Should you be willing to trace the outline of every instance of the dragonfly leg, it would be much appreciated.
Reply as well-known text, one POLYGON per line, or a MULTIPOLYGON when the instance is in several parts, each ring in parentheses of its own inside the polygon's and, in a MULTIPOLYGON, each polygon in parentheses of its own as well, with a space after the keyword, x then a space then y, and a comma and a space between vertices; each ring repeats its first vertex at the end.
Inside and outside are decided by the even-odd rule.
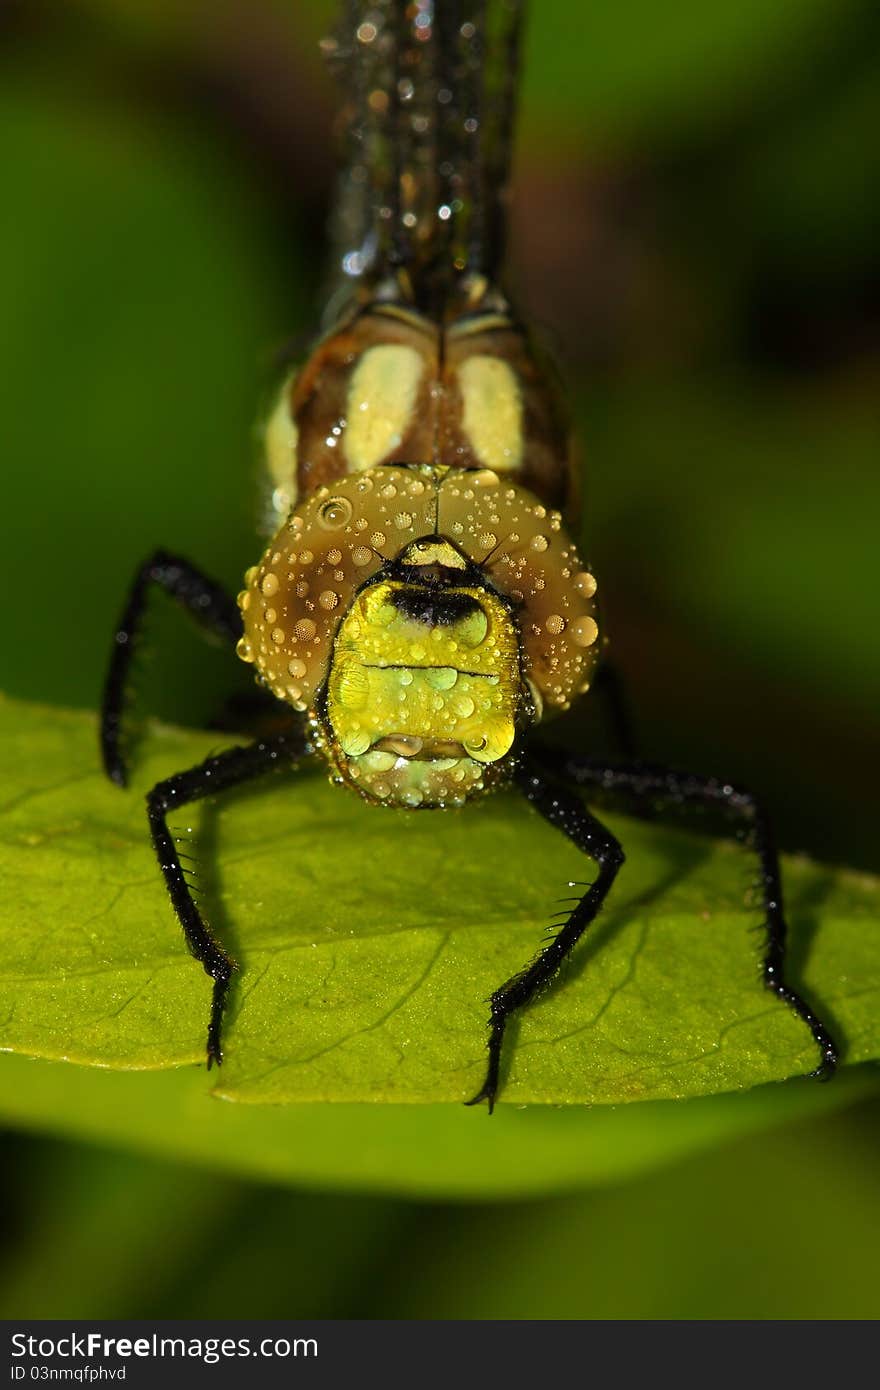
POLYGON ((582 756, 566 754, 556 749, 542 749, 540 756, 559 777, 580 787, 597 788, 613 796, 621 796, 636 815, 651 816, 664 805, 684 805, 724 811, 736 827, 746 832, 748 844, 757 856, 760 872, 760 884, 765 921, 765 940, 762 964, 763 984, 807 1025, 819 1051, 821 1061, 811 1075, 821 1080, 830 1079, 838 1066, 839 1050, 827 1027, 801 995, 789 986, 784 977, 787 926, 785 918, 779 858, 770 822, 763 805, 749 792, 718 779, 640 763, 609 765, 582 756))
POLYGON ((173 906, 191 954, 200 962, 214 983, 207 1042, 207 1067, 222 1062, 221 1033, 223 1015, 235 962, 216 939, 195 904, 167 818, 169 814, 188 804, 245 782, 278 768, 294 766, 310 749, 303 734, 286 734, 245 747, 236 747, 208 758, 193 768, 161 781, 147 794, 147 809, 152 841, 173 906))
POLYGON ((528 759, 517 774, 517 783, 528 800, 553 825, 565 834, 598 865, 598 875, 583 894, 561 928, 531 963, 495 990, 491 997, 489 1056, 486 1075, 481 1090, 466 1104, 473 1105, 486 1100, 491 1114, 498 1088, 500 1063, 505 1027, 512 1013, 528 1004, 538 991, 551 980, 600 909, 624 860, 623 850, 615 838, 585 807, 577 795, 547 779, 536 760, 528 759))
POLYGON ((242 634, 242 620, 235 601, 220 585, 203 574, 183 558, 159 549, 140 566, 133 581, 115 631, 110 660, 103 691, 100 738, 105 773, 119 786, 126 786, 127 772, 121 746, 123 714, 131 664, 142 629, 147 592, 153 586, 165 591, 198 620, 203 627, 233 645, 242 634))

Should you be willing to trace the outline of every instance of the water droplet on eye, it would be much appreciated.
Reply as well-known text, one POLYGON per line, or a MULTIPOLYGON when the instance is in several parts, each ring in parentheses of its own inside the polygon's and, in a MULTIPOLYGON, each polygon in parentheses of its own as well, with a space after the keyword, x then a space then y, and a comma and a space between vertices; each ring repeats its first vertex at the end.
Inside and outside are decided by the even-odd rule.
POLYGON ((384 533, 380 531, 376 531, 370 536, 371 544, 377 549, 382 547, 386 542, 386 537, 384 533))
POLYGON ((412 514, 407 512, 399 512, 394 519, 394 523, 397 529, 403 530, 408 529, 412 526, 413 520, 412 514))
POLYGON ((498 474, 494 470, 488 469, 483 469, 473 473, 472 481, 476 487, 490 487, 498 485, 500 481, 498 474))
POLYGON ((292 658, 288 664, 288 671, 290 675, 296 679, 300 679, 305 676, 307 668, 305 662, 298 658, 292 658))
POLYGON ((455 635, 460 642, 470 647, 474 647, 480 644, 486 636, 488 629, 488 620, 486 614, 480 610, 468 614, 455 625, 455 635))
POLYGON ((297 558, 301 564, 308 565, 312 563, 314 558, 313 554, 309 549, 304 549, 299 554, 297 558))
POLYGON ((325 610, 331 610, 335 608, 339 602, 339 595, 335 592, 331 590, 325 590, 319 595, 318 602, 325 610))
POLYGON ((540 553, 547 550, 549 543, 547 537, 540 534, 533 537, 530 543, 530 548, 534 551, 540 553))
POLYGON ((385 498, 390 499, 397 496, 397 487, 392 483, 388 483, 380 489, 380 494, 385 498))
POLYGON ((272 625, 276 620, 277 616, 276 609, 269 607, 267 607, 264 612, 264 619, 267 624, 272 625))
POLYGON ((237 602, 239 607, 242 612, 246 612, 250 606, 251 598, 250 592, 247 590, 242 590, 237 596, 237 602))
POLYGON ((258 572, 259 566, 255 565, 248 568, 245 573, 244 578, 245 585, 248 587, 252 587, 258 572))
POLYGON ((352 559, 354 564, 360 568, 368 564, 372 558, 372 551, 365 547, 358 546, 352 552, 352 559))
POLYGON ((360 493, 367 493, 373 491, 374 483, 372 478, 368 476, 363 476, 358 482, 357 486, 360 493))
POLYGON ((264 575, 260 585, 261 590, 264 596, 268 598, 275 594, 278 590, 279 586, 279 581, 276 574, 270 572, 264 575))
POLYGON ((566 622, 565 618, 558 614, 552 614, 545 620, 545 627, 548 632, 553 635, 558 635, 562 633, 566 626, 566 622))
POLYGON ((316 626, 314 622, 310 619, 301 619, 294 625, 294 633, 297 639, 303 641, 309 641, 315 636, 316 626))
POLYGON ((340 562, 342 558, 342 552, 338 549, 334 548, 327 552, 327 562, 332 566, 337 566, 340 562))
POLYGON ((578 619, 572 624, 571 633, 574 641, 578 646, 587 647, 594 644, 598 635, 598 626, 591 617, 583 617, 578 619))
POLYGON ((284 631, 280 628, 275 627, 271 634, 272 641, 277 645, 283 644, 285 637, 284 631))
POLYGON ((253 662, 254 658, 253 650, 250 642, 247 637, 241 637, 236 646, 236 651, 239 658, 246 662, 253 662))
POLYGON ((298 597, 305 597, 309 592, 309 586, 308 582, 304 580, 300 580, 295 587, 295 592, 298 597))
POLYGON ((586 597, 591 597, 596 591, 597 586, 595 577, 590 572, 581 572, 575 575, 574 584, 577 591, 586 597))
POLYGON ((407 490, 411 496, 421 496, 425 490, 425 485, 423 481, 419 479, 414 479, 409 485, 407 490))
POLYGON ((480 546, 485 549, 490 550, 496 546, 497 542, 497 537, 494 533, 488 532, 484 532, 478 538, 480 546))
POLYGON ((450 667, 437 667, 424 672, 427 683, 435 690, 449 690, 455 685, 459 677, 457 669, 450 667))

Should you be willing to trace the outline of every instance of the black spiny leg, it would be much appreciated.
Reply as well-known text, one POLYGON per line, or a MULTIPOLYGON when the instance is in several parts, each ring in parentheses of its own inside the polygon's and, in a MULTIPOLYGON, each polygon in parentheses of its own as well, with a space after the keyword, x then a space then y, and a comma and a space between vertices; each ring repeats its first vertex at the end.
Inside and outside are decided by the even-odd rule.
POLYGON ((102 698, 101 745, 104 766, 108 776, 119 786, 126 786, 127 773, 121 750, 121 726, 128 676, 137 641, 141 632, 147 590, 152 584, 168 593, 206 628, 232 645, 242 636, 242 621, 235 600, 218 584, 193 567, 188 561, 163 550, 158 550, 138 569, 117 626, 102 698))
POLYGON ((552 979, 602 905, 624 860, 622 847, 605 827, 586 810, 579 797, 547 780, 534 759, 528 759, 517 774, 517 782, 526 797, 549 822, 564 833, 598 864, 599 872, 555 936, 531 963, 496 990, 491 997, 489 1059, 486 1077, 480 1091, 466 1104, 473 1105, 486 1100, 491 1114, 498 1088, 500 1062, 504 1032, 508 1019, 514 1011, 527 1005, 537 992, 552 979))
POLYGON ((214 982, 207 1046, 207 1067, 222 1061, 221 1024, 230 982, 235 963, 214 937, 196 907, 181 865, 174 838, 167 824, 168 814, 190 803, 239 784, 279 767, 295 764, 310 748, 303 734, 289 734, 262 741, 248 747, 237 747, 209 758, 195 767, 158 783, 147 796, 148 817, 153 843, 172 903, 191 952, 214 982))
POLYGON ((831 1078, 838 1064, 838 1047, 825 1025, 805 1000, 783 980, 787 929, 784 913, 779 860, 771 826, 763 807, 751 793, 719 780, 641 764, 607 766, 581 756, 562 753, 558 750, 541 749, 540 757, 556 774, 580 786, 600 788, 607 793, 624 795, 634 812, 651 814, 658 803, 687 804, 724 810, 748 830, 750 843, 759 860, 766 935, 763 962, 763 980, 766 987, 793 1010, 809 1029, 820 1052, 820 1063, 811 1075, 823 1081, 831 1078))

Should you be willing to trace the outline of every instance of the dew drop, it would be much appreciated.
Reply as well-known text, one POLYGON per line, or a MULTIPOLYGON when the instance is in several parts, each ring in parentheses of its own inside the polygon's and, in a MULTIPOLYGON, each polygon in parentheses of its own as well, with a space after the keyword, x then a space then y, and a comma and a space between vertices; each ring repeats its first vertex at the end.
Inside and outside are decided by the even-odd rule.
POLYGON ((578 646, 587 647, 594 644, 598 635, 598 626, 591 617, 581 617, 574 622, 571 629, 573 640, 578 646))
POLYGON ((483 641, 488 631, 488 620, 485 613, 481 610, 470 613, 455 625, 455 633, 458 640, 468 647, 475 647, 483 641))
POLYGON ((344 753, 350 756, 358 756, 366 752, 370 745, 371 740, 366 730, 352 730, 340 739, 340 745, 344 753))
POLYGON ((425 672, 425 679, 432 688, 439 691, 449 690, 455 685, 459 677, 459 672, 454 667, 436 667, 425 672))
POLYGON ((307 670, 306 663, 299 658, 292 658, 288 664, 288 671, 290 675, 296 679, 300 679, 304 677, 307 670))
POLYGON ((278 591, 279 585, 279 581, 276 574, 269 572, 264 575, 260 585, 261 590, 264 596, 268 598, 272 596, 278 591))
POLYGON ((596 591, 597 586, 595 577, 590 572, 581 572, 575 575, 574 584, 577 591, 586 597, 591 597, 596 591))
MULTIPOLYGON (((310 619, 301 619, 295 623, 294 632, 297 639, 303 641, 309 641, 315 636, 316 626, 314 622, 310 619)), ((273 640, 275 640, 274 633, 273 634, 273 640)))
POLYGON ((333 609, 339 604, 339 595, 334 591, 329 589, 322 592, 319 596, 318 601, 321 606, 328 611, 333 609))

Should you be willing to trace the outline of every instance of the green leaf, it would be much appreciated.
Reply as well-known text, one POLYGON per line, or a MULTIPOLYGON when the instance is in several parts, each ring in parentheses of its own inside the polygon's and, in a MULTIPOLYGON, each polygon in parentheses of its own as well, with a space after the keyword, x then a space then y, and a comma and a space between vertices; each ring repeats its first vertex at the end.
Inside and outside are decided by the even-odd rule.
POLYGON ((519 1107, 499 1105, 492 1117, 455 1105, 291 1104, 283 1107, 222 1104, 211 1096, 203 1070, 127 1073, 6 1057, 0 1067, 0 1117, 7 1123, 54 1135, 114 1145, 256 1179, 331 1190, 356 1190, 410 1196, 480 1199, 505 1199, 562 1192, 619 1182, 691 1154, 698 1154, 734 1137, 771 1130, 801 1116, 824 1115, 878 1087, 866 1068, 850 1068, 830 1086, 802 1079, 732 1095, 614 1107, 519 1107))
MULTIPOLYGON (((203 1085, 225 1099, 252 1102, 319 1101, 460 1102, 477 1090, 483 1074, 488 993, 532 957, 569 882, 590 877, 590 864, 511 791, 459 811, 433 816, 375 809, 330 785, 320 769, 266 780, 225 799, 179 812, 175 831, 195 841, 210 921, 242 965, 227 1022, 225 1065, 203 1085)), ((134 792, 120 793, 99 774, 94 717, 7 702, 1 712, 10 774, 2 816, 5 896, 0 1046, 32 1056, 121 1069, 174 1067, 202 1061, 211 982, 187 953, 148 843, 141 792, 160 777, 195 764, 217 744, 217 737, 152 726, 142 746, 134 792)), ((815 1046, 803 1024, 762 990, 757 967, 760 915, 749 889, 755 866, 741 848, 608 816, 630 856, 608 906, 560 981, 511 1028, 502 1098, 513 1103, 615 1103, 715 1094, 804 1073, 816 1064, 815 1046)), ((880 1032, 875 1001, 880 977, 875 880, 794 860, 786 866, 795 977, 845 1041, 850 1062, 876 1057, 880 1032)))

